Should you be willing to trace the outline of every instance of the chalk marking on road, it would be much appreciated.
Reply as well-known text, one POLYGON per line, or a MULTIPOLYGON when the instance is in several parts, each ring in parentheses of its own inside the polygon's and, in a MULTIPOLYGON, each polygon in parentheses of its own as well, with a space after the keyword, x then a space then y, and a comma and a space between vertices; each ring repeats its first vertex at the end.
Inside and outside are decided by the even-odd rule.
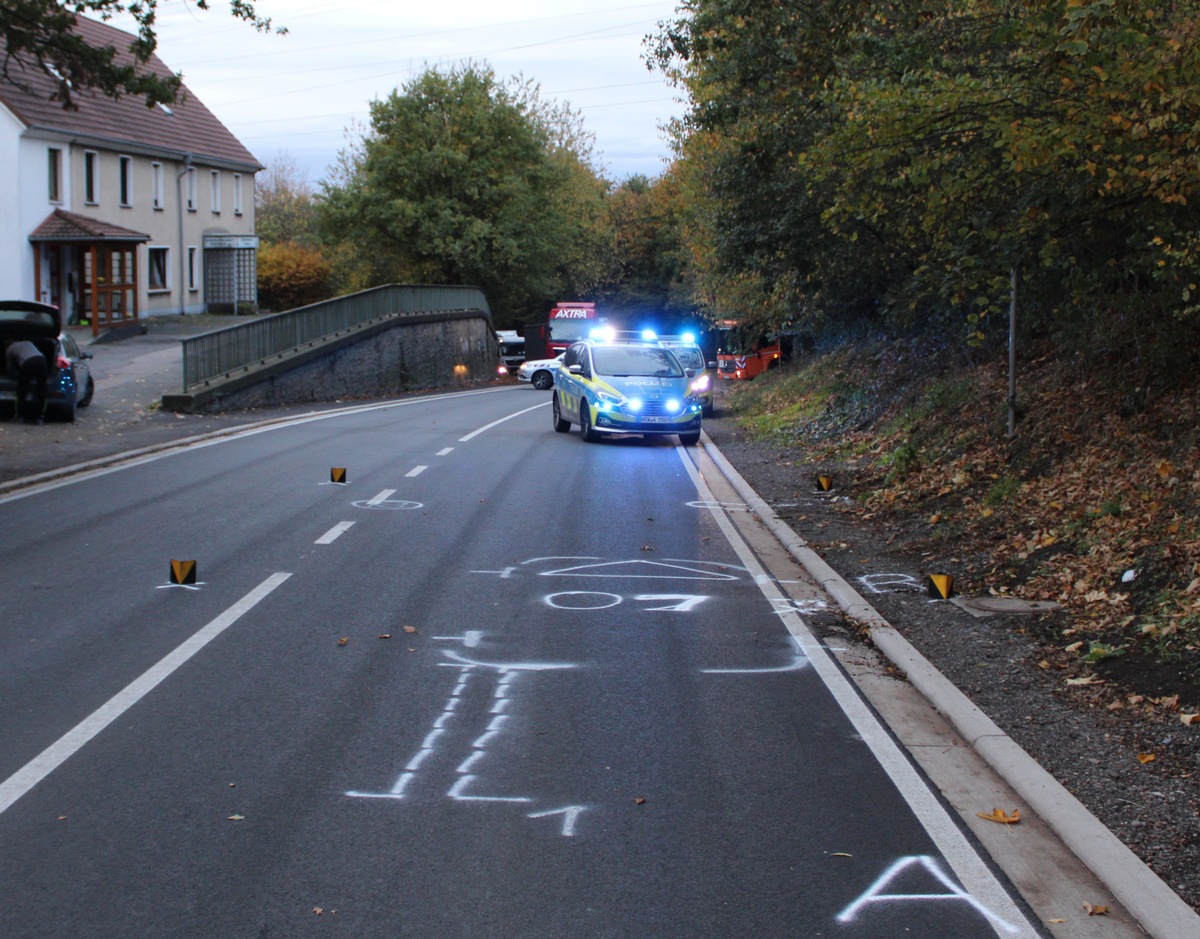
MULTIPOLYGON (((357 501, 353 503, 354 507, 368 509, 387 510, 391 511, 419 509, 424 507, 422 503, 414 501, 385 499, 381 501, 372 500, 366 501, 357 501)), ((388 492, 394 492, 393 489, 388 492)))
MULTIPOLYGON (((502 802, 527 804, 533 801, 530 797, 485 795, 467 792, 479 778, 474 771, 476 766, 487 754, 487 749, 504 731, 511 718, 507 713, 511 702, 510 693, 514 684, 527 672, 575 668, 575 664, 553 663, 488 663, 472 660, 455 651, 443 650, 443 654, 452 661, 437 664, 458 669, 459 675, 440 714, 435 718, 431 728, 391 789, 386 792, 353 790, 344 792, 347 797, 403 800, 409 783, 432 757, 445 755, 454 740, 462 741, 463 727, 454 734, 455 717, 467 722, 472 714, 460 715, 460 706, 469 686, 486 680, 490 671, 495 682, 480 734, 466 745, 469 752, 454 770, 455 778, 445 796, 453 800, 463 802, 502 802), (448 744, 447 735, 454 735, 448 744)), ((453 641, 463 641, 467 648, 478 644, 482 631, 469 631, 463 637, 443 637, 453 641)), ((431 771, 425 768, 425 777, 431 771)))
POLYGON ((486 570, 472 570, 471 573, 482 574, 493 574, 497 575, 502 579, 510 579, 512 575, 517 569, 516 567, 512 567, 510 566, 498 571, 486 570))
POLYGON ((352 521, 343 521, 336 525, 314 542, 319 545, 327 545, 333 543, 356 523, 352 521))
MULTIPOLYGON (((941 854, 970 894, 989 909, 1002 911, 1005 921, 1020 923, 1022 936, 1037 937, 1038 933, 935 796, 844 674, 797 614, 782 610, 779 615, 803 653, 898 790, 941 854)), ((712 516, 728 542, 751 573, 764 572, 760 563, 725 511, 713 509, 712 516)), ((677 446, 676 452, 702 499, 717 503, 687 447, 677 446)), ((772 582, 758 585, 764 596, 769 602, 785 599, 782 593, 772 582)))
POLYGON ((609 561, 540 572, 539 576, 561 576, 609 578, 736 581, 740 575, 728 573, 729 565, 712 565, 725 570, 709 570, 701 566, 712 562, 671 559, 660 561, 635 560, 609 561))
POLYGON ((679 602, 667 606, 647 607, 646 612, 664 611, 675 612, 691 612, 710 597, 703 595, 673 594, 640 594, 633 597, 635 601, 653 602, 674 600, 679 602))
POLYGON ((478 647, 484 634, 482 631, 474 630, 466 630, 462 636, 445 636, 431 637, 440 641, 461 641, 465 647, 470 648, 478 647))
POLYGON ((857 578, 859 584, 872 593, 877 595, 898 592, 914 592, 923 593, 925 589, 915 576, 901 573, 880 573, 863 575, 857 578))
POLYGON ((447 793, 448 797, 456 801, 471 801, 513 803, 529 803, 533 801, 530 797, 489 796, 465 794, 465 790, 474 783, 477 777, 473 775, 464 775, 455 783, 447 793))
POLYGON ((701 674, 764 674, 790 672, 802 670, 810 664, 808 658, 801 653, 795 653, 791 662, 783 666, 750 668, 716 668, 702 669, 701 674))
POLYGON ((558 815, 564 816, 561 834, 565 837, 572 837, 575 833, 575 827, 578 816, 588 808, 587 806, 574 805, 561 808, 527 814, 526 818, 537 819, 558 815))
POLYGON ((566 669, 573 669, 579 667, 574 663, 541 663, 525 662, 495 663, 483 662, 471 659, 449 650, 443 650, 443 655, 452 660, 452 663, 436 663, 440 666, 455 667, 463 665, 494 669, 501 672, 518 671, 536 671, 566 669))
POLYGON ((617 606, 623 601, 620 595, 604 592, 576 591, 569 591, 547 595, 542 598, 545 604, 556 609, 578 611, 595 611, 607 609, 617 606), (603 598, 595 602, 577 601, 573 604, 569 602, 560 602, 559 598, 581 598, 584 597, 603 598))
POLYGON ((453 447, 446 447, 439 451, 434 455, 441 457, 448 455, 456 448, 453 447))
POLYGON ((828 611, 828 604, 825 600, 815 597, 803 598, 778 597, 770 601, 774 611, 777 615, 796 613, 802 616, 810 616, 828 611))
POLYGON ((199 630, 16 772, 0 785, 0 815, 108 726, 120 717, 202 649, 257 605, 290 577, 291 573, 279 572, 270 576, 240 600, 199 630))
POLYGON ((861 895, 835 917, 839 923, 853 923, 859 912, 868 904, 910 901, 946 901, 965 902, 998 927, 1011 934, 1017 933, 1019 928, 1000 917, 950 879, 942 869, 935 858, 928 856, 912 856, 899 859, 890 867, 861 895), (880 892, 891 882, 912 865, 920 865, 950 892, 946 893, 912 894, 888 894, 880 892))
POLYGON ((490 429, 510 420, 523 415, 539 408, 547 406, 548 402, 544 402, 540 404, 530 407, 494 421, 479 428, 460 438, 458 442, 466 442, 490 429))
POLYGON ((429 467, 426 465, 418 465, 405 474, 406 478, 414 478, 418 476, 429 467))

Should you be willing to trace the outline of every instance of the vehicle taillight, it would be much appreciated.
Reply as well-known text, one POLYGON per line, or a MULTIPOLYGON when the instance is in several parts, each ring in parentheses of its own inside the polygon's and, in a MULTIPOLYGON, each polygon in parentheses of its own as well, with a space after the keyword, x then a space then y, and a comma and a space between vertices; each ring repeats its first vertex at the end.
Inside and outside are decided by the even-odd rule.
POLYGON ((71 364, 69 360, 63 356, 57 356, 56 367, 59 370, 65 370, 71 368, 71 364))

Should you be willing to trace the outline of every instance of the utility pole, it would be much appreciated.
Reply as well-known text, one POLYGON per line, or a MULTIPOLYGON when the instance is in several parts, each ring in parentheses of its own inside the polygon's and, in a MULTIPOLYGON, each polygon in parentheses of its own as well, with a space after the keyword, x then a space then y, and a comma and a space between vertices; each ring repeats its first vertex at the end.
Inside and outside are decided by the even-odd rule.
POLYGON ((1016 331, 1018 280, 1018 268, 1014 265, 1010 273, 1010 304, 1009 327, 1009 373, 1008 396, 1008 435, 1010 439, 1015 436, 1016 410, 1016 331))

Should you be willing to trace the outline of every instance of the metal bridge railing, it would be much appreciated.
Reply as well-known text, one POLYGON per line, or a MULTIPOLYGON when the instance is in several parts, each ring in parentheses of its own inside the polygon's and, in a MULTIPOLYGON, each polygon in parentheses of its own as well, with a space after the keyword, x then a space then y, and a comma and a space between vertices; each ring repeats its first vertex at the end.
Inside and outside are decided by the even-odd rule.
POLYGON ((428 285, 385 285, 183 339, 183 392, 215 377, 299 348, 353 327, 392 317, 478 309, 491 321, 490 307, 482 291, 475 287, 428 285))

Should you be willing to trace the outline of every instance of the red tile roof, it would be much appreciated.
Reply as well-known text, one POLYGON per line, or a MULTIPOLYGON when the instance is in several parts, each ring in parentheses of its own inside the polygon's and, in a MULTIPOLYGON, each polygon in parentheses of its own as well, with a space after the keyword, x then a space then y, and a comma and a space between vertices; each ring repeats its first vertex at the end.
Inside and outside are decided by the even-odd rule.
POLYGON ((113 224, 56 208, 34 231, 30 236, 30 241, 39 242, 53 242, 76 241, 89 242, 106 240, 111 241, 147 241, 151 237, 147 234, 138 232, 113 224))
MULTIPOLYGON (((179 99, 167 109, 146 106, 143 98, 127 95, 115 100, 95 91, 73 91, 72 96, 78 110, 63 109, 61 102, 49 100, 57 87, 57 80, 43 71, 29 55, 11 57, 7 65, 11 80, 0 75, 0 101, 27 127, 64 132, 119 144, 136 145, 142 150, 168 155, 193 154, 198 163, 208 161, 254 171, 262 166, 240 142, 185 86, 179 99)), ((75 30, 92 46, 116 48, 118 61, 130 61, 129 45, 135 37, 106 24, 78 16, 75 30)), ((173 74, 156 55, 143 68, 163 77, 173 74)))

